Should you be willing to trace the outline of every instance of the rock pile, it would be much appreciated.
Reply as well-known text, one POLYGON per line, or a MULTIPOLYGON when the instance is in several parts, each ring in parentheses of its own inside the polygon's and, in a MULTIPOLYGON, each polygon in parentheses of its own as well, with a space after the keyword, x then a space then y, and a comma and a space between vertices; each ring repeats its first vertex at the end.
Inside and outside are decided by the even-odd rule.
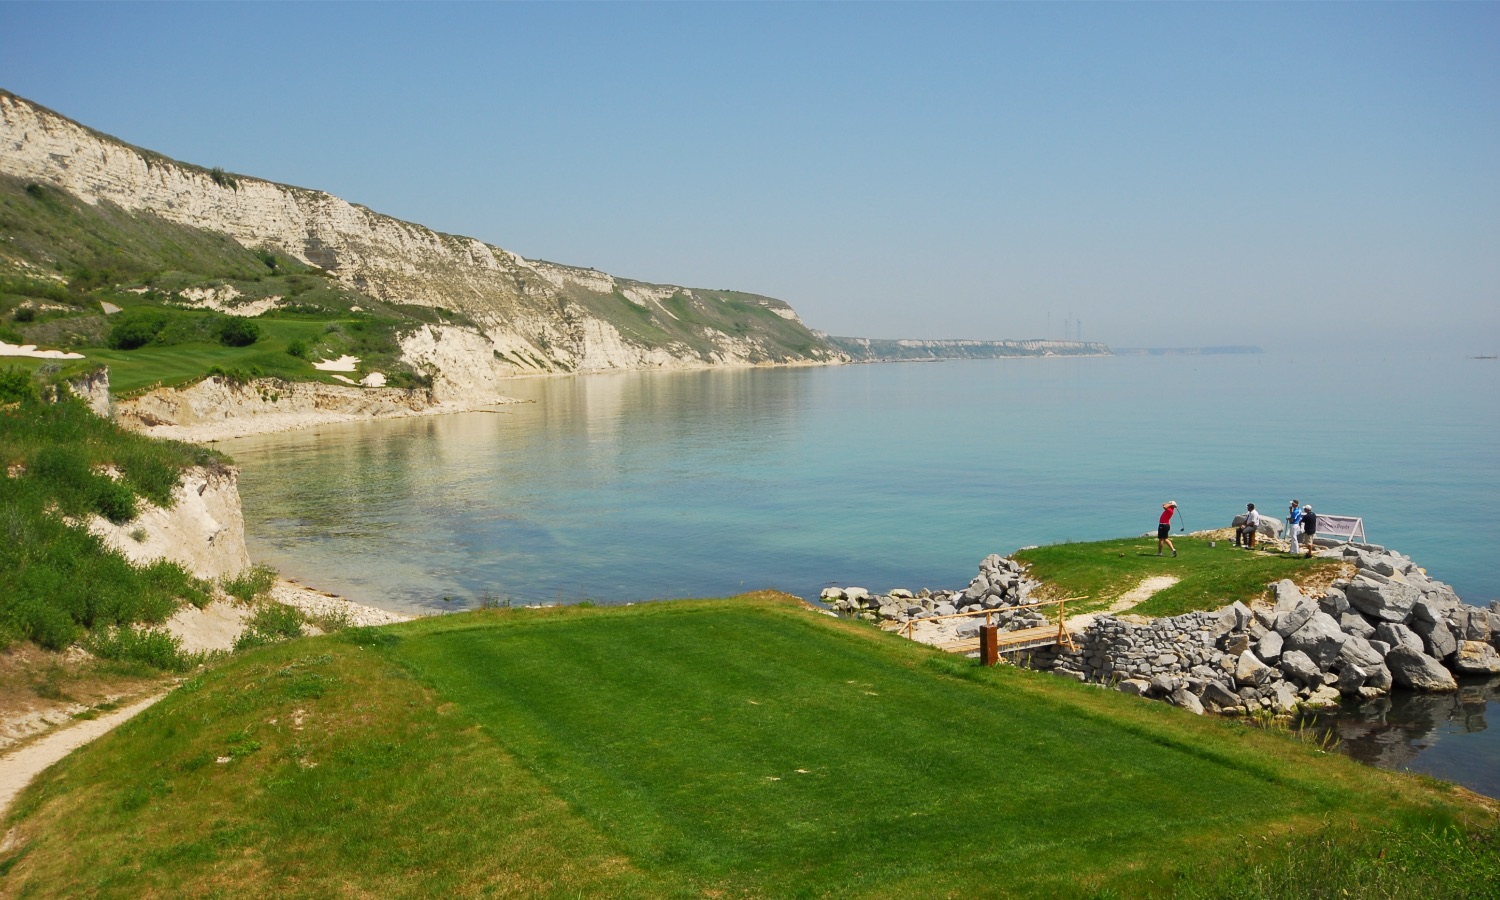
POLYGON ((940 617, 991 610, 990 622, 1006 630, 1038 626, 1047 622, 1044 612, 1034 609, 1014 609, 1030 602, 1030 595, 1039 583, 1024 576, 1023 565, 993 553, 981 562, 978 574, 963 591, 895 589, 886 594, 873 594, 861 587, 825 588, 820 597, 836 611, 890 627, 898 627, 914 621, 934 619, 929 628, 924 628, 924 642, 933 643, 976 635, 985 617, 942 621, 940 617))
POLYGON ((1289 711, 1296 706, 1335 703, 1342 694, 1376 698, 1396 686, 1422 691, 1455 691, 1455 674, 1500 674, 1500 602, 1483 609, 1462 603, 1449 586, 1429 578, 1405 556, 1373 546, 1349 545, 1324 553, 1353 563, 1355 576, 1334 582, 1320 598, 1307 597, 1288 579, 1274 585, 1275 606, 1257 603, 1252 609, 1239 602, 1214 612, 1201 612, 1139 624, 1101 615, 1076 641, 1078 649, 1053 648, 1032 658, 1033 665, 1085 680, 1113 684, 1123 691, 1161 698, 1197 712, 1289 711))

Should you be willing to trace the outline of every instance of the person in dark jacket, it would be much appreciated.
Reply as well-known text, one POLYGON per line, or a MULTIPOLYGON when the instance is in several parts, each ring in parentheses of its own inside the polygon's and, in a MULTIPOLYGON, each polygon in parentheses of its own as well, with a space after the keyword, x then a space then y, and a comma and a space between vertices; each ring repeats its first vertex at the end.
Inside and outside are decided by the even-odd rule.
POLYGON ((1303 540, 1307 549, 1307 557, 1312 558, 1314 551, 1313 539, 1317 530, 1317 518, 1312 508, 1309 504, 1302 507, 1302 522, 1303 540))

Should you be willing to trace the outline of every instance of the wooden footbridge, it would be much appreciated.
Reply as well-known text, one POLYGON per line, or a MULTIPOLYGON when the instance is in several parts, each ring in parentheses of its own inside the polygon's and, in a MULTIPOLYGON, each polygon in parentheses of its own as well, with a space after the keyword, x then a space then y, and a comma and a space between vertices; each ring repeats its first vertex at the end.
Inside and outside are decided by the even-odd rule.
POLYGON ((931 645, 948 652, 966 654, 978 651, 984 665, 994 665, 999 655, 1057 645, 1076 649, 1066 624, 1066 603, 1087 599, 1083 597, 1072 597, 1057 600, 942 616, 930 616, 910 620, 897 631, 912 639, 916 628, 921 623, 963 618, 985 617, 985 622, 976 636, 931 645), (1057 623, 1002 632, 993 621, 996 614, 1050 606, 1057 606, 1057 623))

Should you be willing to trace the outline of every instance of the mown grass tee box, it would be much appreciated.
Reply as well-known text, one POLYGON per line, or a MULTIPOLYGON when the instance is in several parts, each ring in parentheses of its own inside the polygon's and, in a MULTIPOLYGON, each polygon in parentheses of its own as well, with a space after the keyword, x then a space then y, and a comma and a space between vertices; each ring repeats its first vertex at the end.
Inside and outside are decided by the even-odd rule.
POLYGON ((1342 873, 1318 866, 1339 854, 1358 865, 1393 847, 1406 859, 1415 848, 1383 836, 1458 836, 1437 858, 1370 877, 1436 895, 1460 896, 1439 874, 1500 875, 1500 861, 1469 839, 1494 826, 1458 795, 1235 723, 1195 718, 1176 709, 1020 669, 985 669, 850 622, 831 620, 782 597, 757 597, 591 609, 487 611, 268 647, 208 672, 111 737, 72 758, 27 793, 11 824, 35 837, 9 861, 8 887, 30 894, 191 895, 209 892, 315 896, 345 892, 399 896, 494 893, 533 896, 1055 896, 1220 895, 1232 885, 1269 883, 1247 867, 1247 848, 1259 844, 1257 866, 1295 884, 1342 873))

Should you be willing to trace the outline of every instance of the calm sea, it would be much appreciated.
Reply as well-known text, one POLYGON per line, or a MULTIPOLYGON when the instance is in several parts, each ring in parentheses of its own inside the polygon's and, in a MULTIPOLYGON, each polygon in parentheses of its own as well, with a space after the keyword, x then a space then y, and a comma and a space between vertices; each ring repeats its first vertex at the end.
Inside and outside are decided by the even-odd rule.
MULTIPOLYGON (((462 609, 482 602, 620 602, 777 588, 806 597, 835 582, 876 589, 964 586, 985 555, 1037 544, 1152 532, 1161 502, 1177 499, 1188 531, 1222 527, 1249 502, 1279 516, 1293 495, 1321 512, 1362 517, 1370 540, 1400 549, 1476 605, 1500 596, 1500 449, 1500 362, 1456 357, 1381 356, 1351 351, 1341 355, 1178 356, 889 364, 800 369, 620 374, 516 380, 511 394, 529 401, 490 412, 340 426, 224 443, 243 469, 241 484, 252 556, 306 582, 372 604, 400 610, 462 609)), ((1500 691, 1490 682, 1455 698, 1403 699, 1346 710, 1338 719, 1347 753, 1444 777, 1493 794, 1500 741, 1485 720, 1500 714, 1500 691)))
POLYGON ((1494 566, 1500 525, 1500 363, 1459 357, 1282 358, 1264 354, 883 364, 821 368, 620 374, 516 380, 512 394, 530 401, 491 412, 368 423, 232 441, 222 446, 239 461, 252 556, 321 587, 394 609, 463 607, 485 596, 522 602, 620 602, 777 588, 808 597, 832 582, 876 589, 963 586, 986 554, 1037 544, 1150 532, 1163 500, 1177 499, 1188 531, 1225 526, 1247 501, 1280 516, 1293 495, 1323 513, 1361 516, 1371 540, 1403 551, 1474 604, 1500 597, 1500 576, 1494 566))

